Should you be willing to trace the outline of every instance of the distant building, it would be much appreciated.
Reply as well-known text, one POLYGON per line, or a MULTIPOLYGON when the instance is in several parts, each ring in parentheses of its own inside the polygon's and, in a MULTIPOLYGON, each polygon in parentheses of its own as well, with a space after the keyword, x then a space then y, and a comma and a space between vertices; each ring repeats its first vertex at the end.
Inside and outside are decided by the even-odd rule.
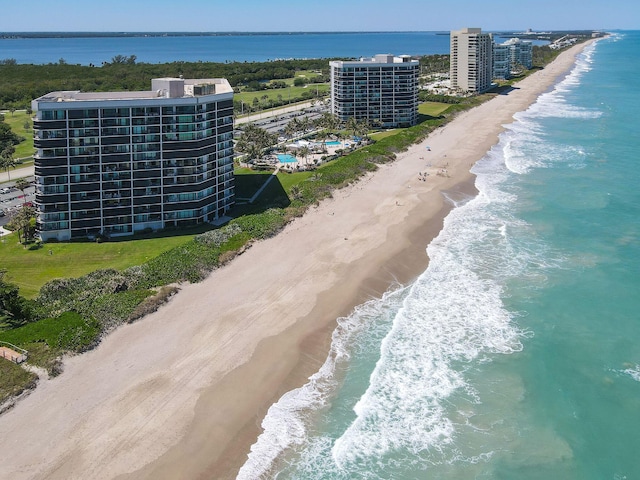
POLYGON ((504 43, 509 49, 510 61, 512 70, 521 65, 528 69, 531 69, 533 65, 533 45, 531 41, 522 40, 518 38, 512 38, 504 43))
POLYGON ((505 80, 511 77, 511 64, 510 51, 508 46, 504 44, 493 44, 493 79, 505 80))
POLYGON ((384 54, 369 58, 363 58, 357 61, 330 61, 331 81, 331 112, 344 121, 351 117, 369 122, 370 124, 379 123, 385 127, 402 127, 415 125, 417 121, 419 62, 406 55, 396 57, 384 54))
POLYGON ((531 41, 524 41, 518 38, 511 38, 503 44, 493 44, 493 78, 498 79, 510 79, 514 72, 523 67, 527 69, 531 69, 533 65, 533 47, 531 41))
POLYGON ((482 32, 480 28, 465 28, 457 31, 451 31, 450 38, 450 75, 452 88, 465 92, 480 93, 490 89, 493 75, 492 39, 490 34, 482 32))
POLYGON ((64 240, 98 234, 129 235, 139 230, 186 226, 216 220, 227 212, 234 200, 233 157, 233 91, 226 79, 203 79, 161 78, 152 80, 151 91, 83 93, 76 91, 52 92, 33 101, 31 106, 35 112, 34 127, 37 229, 41 238, 64 240))

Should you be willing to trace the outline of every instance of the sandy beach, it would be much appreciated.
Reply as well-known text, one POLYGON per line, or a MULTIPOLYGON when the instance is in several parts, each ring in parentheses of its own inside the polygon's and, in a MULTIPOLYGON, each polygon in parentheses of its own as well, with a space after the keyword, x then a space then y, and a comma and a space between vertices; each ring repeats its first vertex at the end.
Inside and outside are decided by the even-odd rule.
POLYGON ((135 323, 118 328, 93 351, 65 360, 65 372, 53 380, 42 380, 36 390, 0 417, 0 477, 13 479, 234 479, 261 430, 260 424, 268 407, 286 392, 303 384, 325 360, 336 318, 349 314, 356 305, 380 295, 396 282, 407 284, 427 267, 426 245, 438 232, 451 205, 444 200, 443 191, 454 197, 475 194, 470 168, 496 143, 503 126, 570 70, 584 43, 562 53, 552 64, 517 84, 510 92, 462 114, 453 121, 356 184, 340 191, 290 224, 275 238, 259 242, 199 284, 181 286, 181 292, 159 311, 135 323))

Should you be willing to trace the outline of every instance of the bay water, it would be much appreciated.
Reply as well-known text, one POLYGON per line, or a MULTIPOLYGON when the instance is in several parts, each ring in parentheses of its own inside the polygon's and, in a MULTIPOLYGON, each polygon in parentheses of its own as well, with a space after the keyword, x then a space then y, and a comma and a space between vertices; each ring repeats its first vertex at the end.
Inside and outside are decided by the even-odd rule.
POLYGON ((133 35, 80 37, 76 36, 44 37, 0 37, 0 60, 12 58, 21 64, 37 64, 58 63, 61 58, 67 63, 98 66, 118 55, 128 56, 135 55, 138 62, 151 63, 166 63, 178 61, 193 62, 252 62, 285 59, 369 57, 381 53, 420 55, 449 53, 449 35, 436 32, 360 32, 296 33, 263 34, 171 35, 133 35))
MULTIPOLYGON (((337 58, 351 58, 368 57, 381 53, 420 55, 449 54, 449 32, 420 32, 308 32, 254 33, 186 34, 94 34, 86 37, 76 34, 22 34, 0 33, 0 60, 13 59, 20 64, 39 64, 58 63, 62 58, 66 63, 99 66, 118 55, 127 56, 135 55, 137 62, 152 63, 191 62, 259 62, 284 59, 337 58)), ((534 45, 543 45, 549 42, 542 40, 533 40, 534 45)), ((497 36, 497 41, 501 42, 507 39, 497 36)))
POLYGON ((359 306, 349 317, 339 319, 328 360, 304 387, 287 393, 269 409, 259 437, 238 479, 526 479, 615 480, 640 478, 640 187, 640 136, 637 118, 640 107, 640 92, 633 86, 640 73, 640 32, 619 32, 584 49, 571 72, 527 110, 518 114, 489 153, 473 167, 479 195, 457 202, 438 237, 425 247, 431 263, 413 284, 392 289, 384 297, 359 306))

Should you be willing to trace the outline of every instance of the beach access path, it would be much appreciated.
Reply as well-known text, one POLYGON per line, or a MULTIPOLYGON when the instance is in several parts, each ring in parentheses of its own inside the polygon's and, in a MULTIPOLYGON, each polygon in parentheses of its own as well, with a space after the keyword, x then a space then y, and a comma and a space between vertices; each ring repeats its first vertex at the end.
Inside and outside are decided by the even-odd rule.
POLYGON ((427 267, 426 245, 441 229, 443 218, 451 207, 443 201, 443 190, 459 196, 475 194, 470 167, 497 143, 502 127, 570 70, 583 44, 562 53, 554 62, 516 85, 512 91, 462 114, 454 120, 356 184, 339 191, 287 226, 278 236, 257 243, 226 266, 215 271, 202 283, 187 285, 163 308, 135 323, 118 328, 94 350, 65 360, 65 372, 52 380, 42 381, 36 390, 0 417, 0 464, 4 478, 25 479, 161 479, 234 478, 261 430, 259 426, 268 407, 284 393, 305 383, 325 360, 336 319, 367 299, 381 295, 393 282, 409 283, 427 267), (446 169, 446 175, 437 175, 438 169, 446 169))

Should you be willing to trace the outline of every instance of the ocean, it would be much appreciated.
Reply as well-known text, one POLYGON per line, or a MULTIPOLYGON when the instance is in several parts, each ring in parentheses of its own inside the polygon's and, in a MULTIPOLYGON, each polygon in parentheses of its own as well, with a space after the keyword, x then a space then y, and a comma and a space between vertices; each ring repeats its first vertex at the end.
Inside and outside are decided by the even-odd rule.
POLYGON ((429 266, 412 285, 395 287, 382 297, 359 306, 349 317, 339 319, 327 361, 304 387, 287 393, 270 408, 263 422, 263 430, 237 478, 312 479, 510 479, 616 480, 640 478, 638 447, 640 431, 640 188, 638 116, 640 93, 632 81, 640 75, 640 32, 619 32, 584 49, 571 73, 508 124, 498 143, 473 168, 479 195, 456 204, 438 237, 425 247, 430 259, 429 266))

